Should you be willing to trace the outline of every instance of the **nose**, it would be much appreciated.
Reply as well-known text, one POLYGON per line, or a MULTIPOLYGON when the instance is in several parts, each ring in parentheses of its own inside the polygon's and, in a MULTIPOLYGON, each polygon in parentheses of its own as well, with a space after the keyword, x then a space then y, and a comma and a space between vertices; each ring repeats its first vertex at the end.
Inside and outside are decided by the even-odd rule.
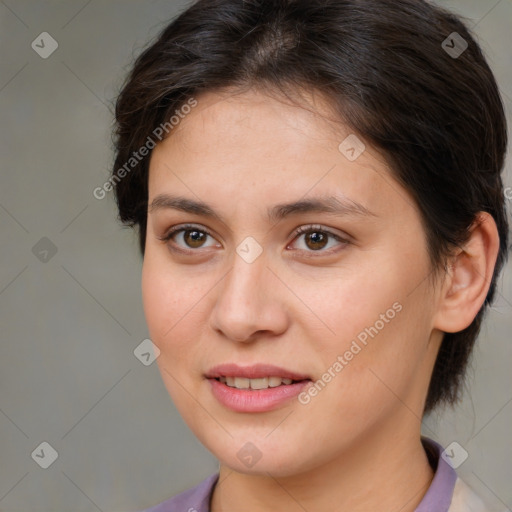
POLYGON ((287 311, 285 306, 286 290, 273 271, 269 267, 264 253, 252 263, 248 263, 236 254, 233 266, 228 272, 217 288, 217 298, 211 314, 210 324, 211 328, 234 342, 247 343, 255 340, 263 336, 272 337, 283 333, 286 329, 289 321, 287 311))

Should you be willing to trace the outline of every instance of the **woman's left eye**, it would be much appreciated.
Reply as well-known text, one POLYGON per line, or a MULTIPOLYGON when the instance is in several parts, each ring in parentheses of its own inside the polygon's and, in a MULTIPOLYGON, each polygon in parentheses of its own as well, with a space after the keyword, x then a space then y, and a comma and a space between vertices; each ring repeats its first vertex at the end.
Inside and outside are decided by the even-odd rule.
POLYGON ((330 242, 338 242, 338 245, 346 245, 350 242, 340 236, 333 233, 320 226, 306 226, 298 229, 295 233, 296 237, 294 240, 303 238, 302 248, 299 249, 311 252, 329 252, 325 248, 331 249, 334 244, 329 245, 330 242))

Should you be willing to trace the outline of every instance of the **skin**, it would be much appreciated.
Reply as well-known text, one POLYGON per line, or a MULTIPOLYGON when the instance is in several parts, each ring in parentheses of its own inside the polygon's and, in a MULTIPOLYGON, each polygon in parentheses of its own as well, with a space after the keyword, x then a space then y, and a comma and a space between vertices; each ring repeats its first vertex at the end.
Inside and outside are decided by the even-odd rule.
POLYGON ((162 352, 157 360, 165 386, 187 424, 203 444, 220 460, 220 477, 211 502, 212 511, 395 510, 414 511, 430 484, 433 474, 420 441, 421 418, 430 376, 444 331, 453 333, 469 325, 485 299, 498 248, 498 237, 493 218, 482 213, 469 241, 450 260, 447 273, 434 280, 419 211, 409 193, 393 178, 384 158, 366 142, 366 150, 354 161, 349 161, 337 147, 352 131, 342 124, 333 122, 328 107, 317 94, 306 96, 309 110, 254 90, 242 92, 209 92, 197 97, 198 105, 151 153, 148 205, 160 194, 170 194, 207 202, 223 221, 170 208, 149 208, 142 285, 144 308, 151 338, 162 352), (214 365, 230 362, 239 364, 270 363, 319 379, 364 329, 371 326, 397 301, 402 308, 307 405, 295 399, 272 411, 260 413, 238 413, 225 408, 213 396, 204 374, 214 365), (267 219, 266 210, 276 204, 330 194, 354 201, 373 212, 369 215, 302 212, 274 223, 267 219), (295 235, 296 228, 313 224, 340 236, 346 243, 329 237, 327 247, 318 249, 306 234, 295 235), (209 231, 201 245, 180 232, 170 241, 161 240, 168 230, 185 222, 209 231), (264 250, 254 262, 248 263, 235 252, 238 245, 250 235, 264 250), (248 441, 261 452, 261 459, 249 469, 236 455, 248 441))

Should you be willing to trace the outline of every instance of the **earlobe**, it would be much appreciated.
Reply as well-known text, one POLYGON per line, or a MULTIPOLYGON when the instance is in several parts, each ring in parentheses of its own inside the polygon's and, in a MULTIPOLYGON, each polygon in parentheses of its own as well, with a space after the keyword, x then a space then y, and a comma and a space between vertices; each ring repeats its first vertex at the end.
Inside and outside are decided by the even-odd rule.
POLYGON ((499 236, 495 222, 491 215, 485 212, 480 212, 470 230, 470 236, 466 243, 451 257, 448 269, 439 300, 434 322, 434 327, 445 332, 459 332, 470 325, 485 301, 490 286, 499 249, 499 236))

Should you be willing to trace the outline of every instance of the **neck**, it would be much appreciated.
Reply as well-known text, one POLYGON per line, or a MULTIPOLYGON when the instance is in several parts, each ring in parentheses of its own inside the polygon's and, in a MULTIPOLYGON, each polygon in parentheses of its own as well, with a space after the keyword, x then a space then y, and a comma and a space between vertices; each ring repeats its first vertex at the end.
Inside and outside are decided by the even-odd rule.
POLYGON ((270 510, 291 512, 309 510, 361 512, 371 510, 399 510, 403 512, 413 512, 421 501, 433 478, 433 472, 421 443, 419 428, 414 428, 414 435, 410 434, 411 424, 404 428, 390 432, 383 429, 370 435, 355 448, 346 451, 322 466, 292 476, 274 477, 268 472, 259 475, 239 473, 221 464, 219 474, 219 480, 214 490, 211 503, 211 512, 225 512, 235 510, 243 510, 247 512, 262 512, 270 510))

